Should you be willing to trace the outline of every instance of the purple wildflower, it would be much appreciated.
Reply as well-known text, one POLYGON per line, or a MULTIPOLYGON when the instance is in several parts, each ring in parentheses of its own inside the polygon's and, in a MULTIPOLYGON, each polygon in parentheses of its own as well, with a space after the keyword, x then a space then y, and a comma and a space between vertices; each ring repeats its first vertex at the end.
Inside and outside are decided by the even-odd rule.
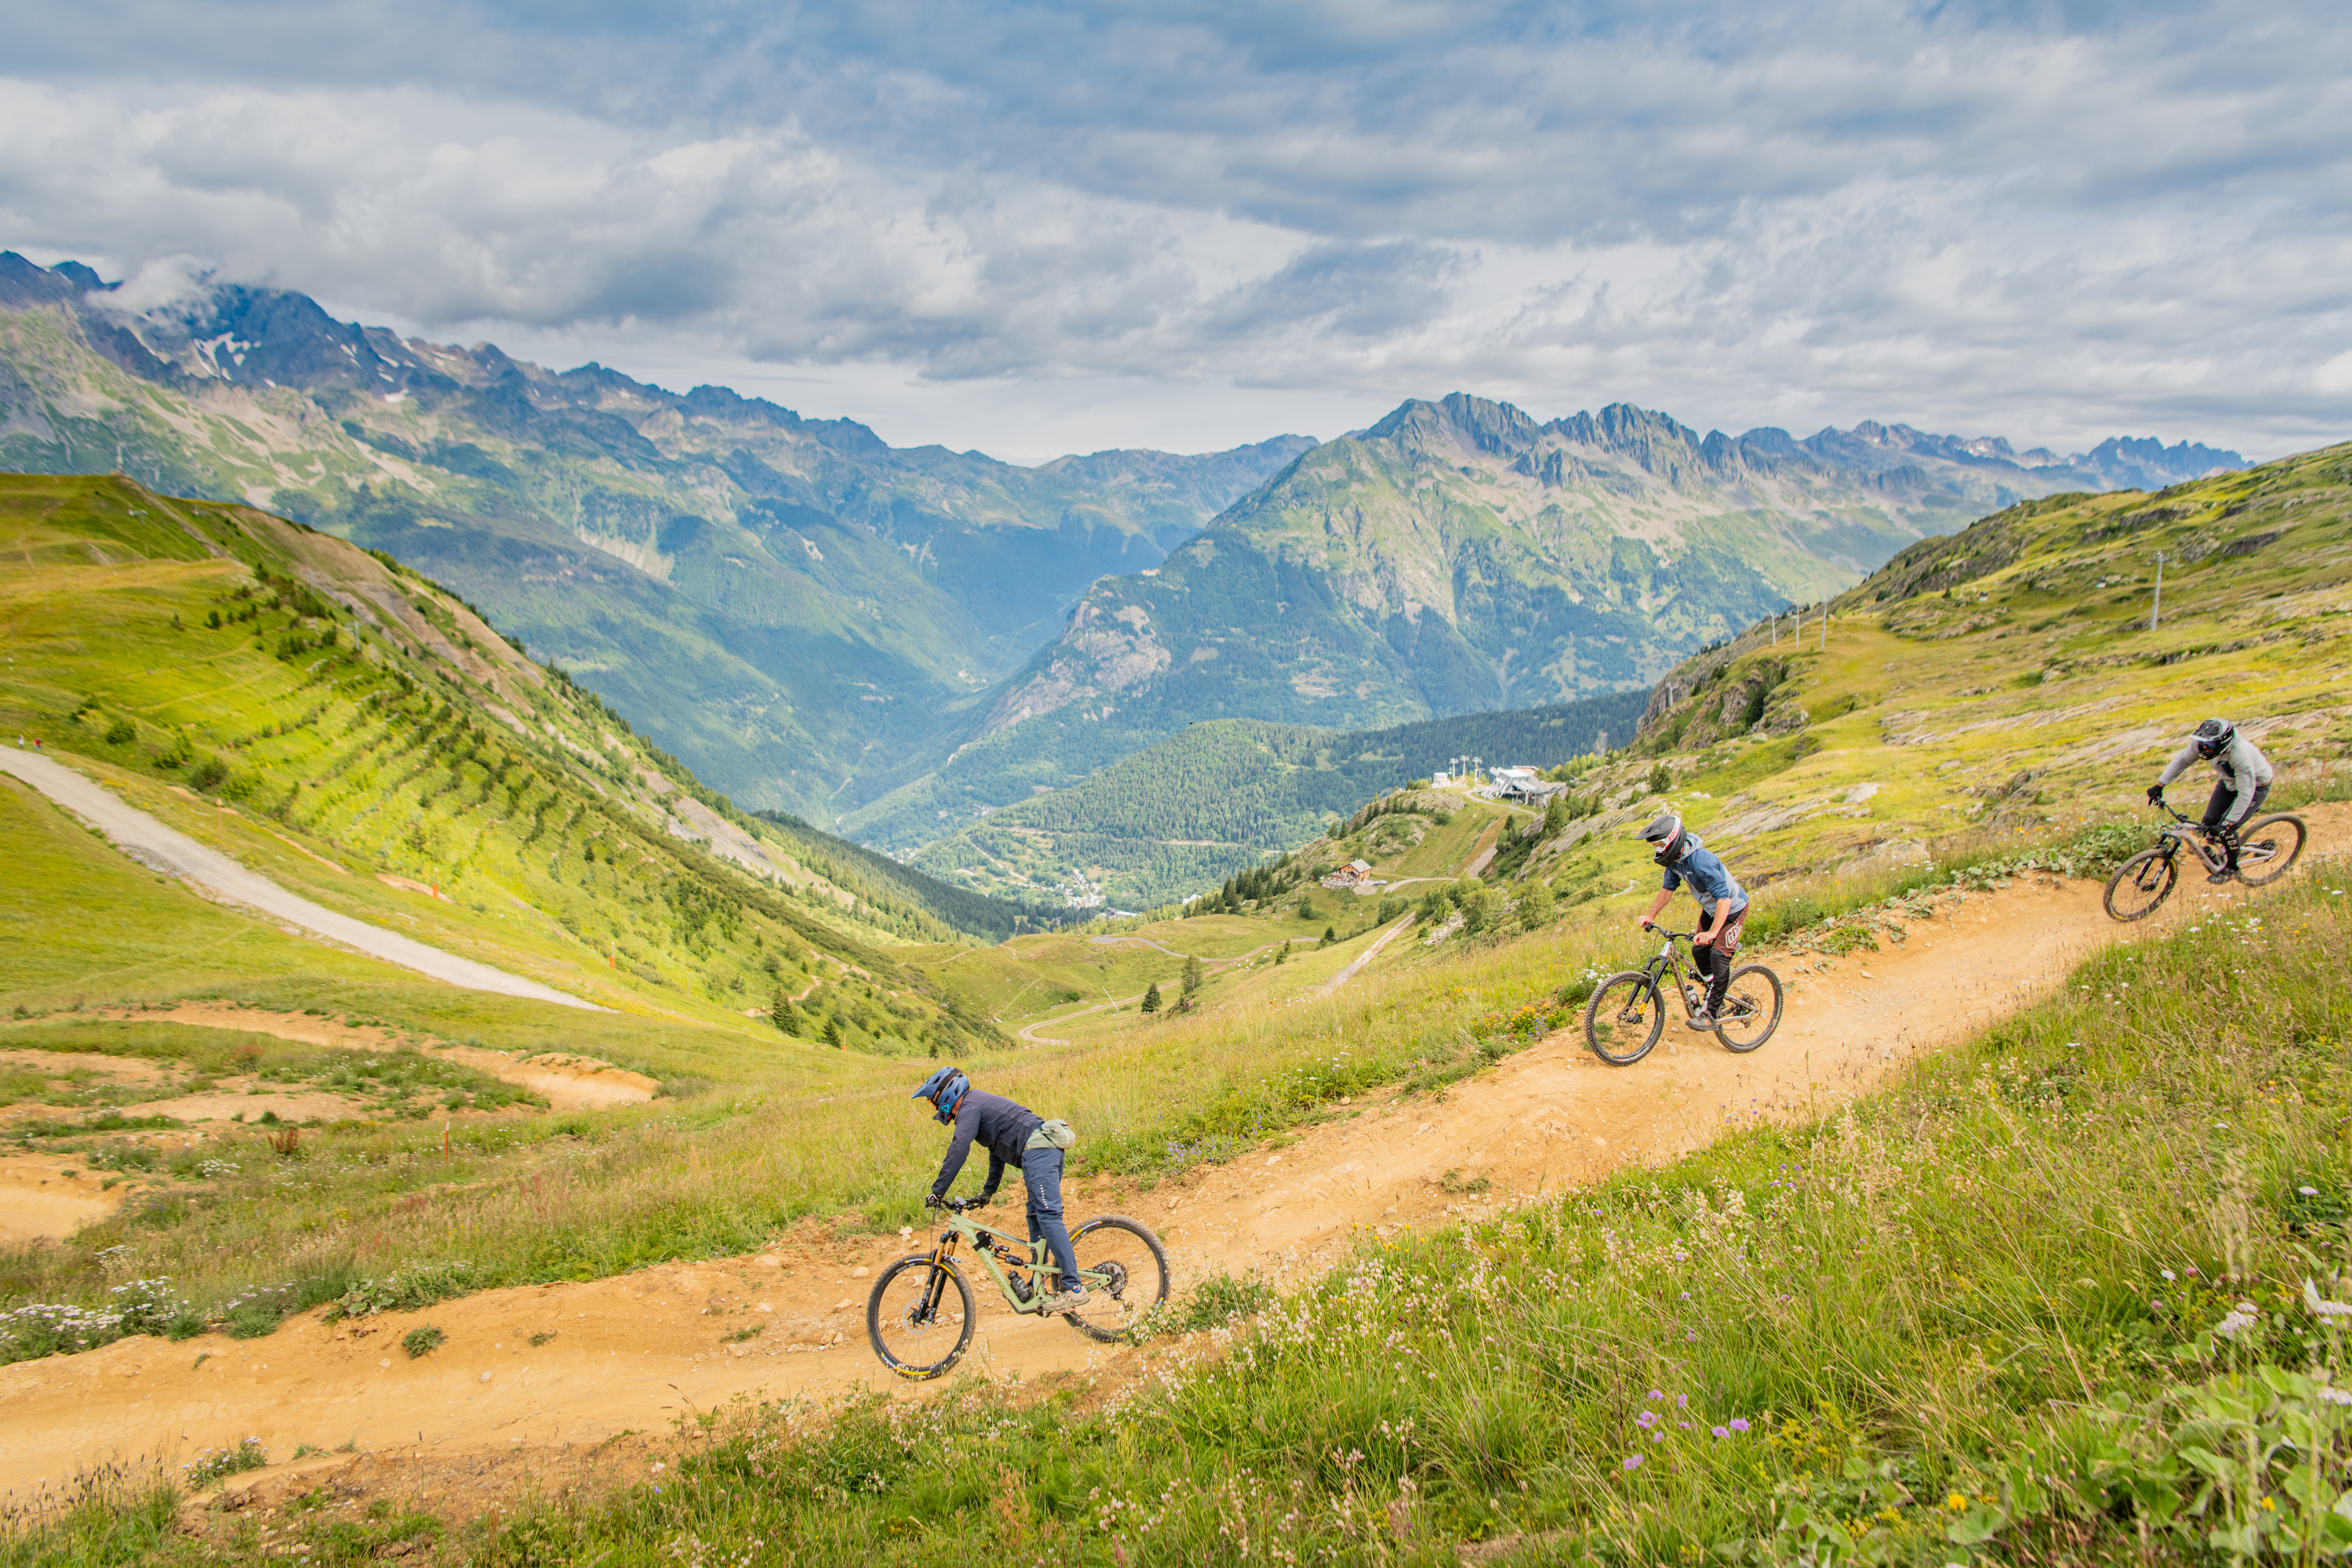
POLYGON ((1727 1427, 1718 1425, 1711 1428, 1712 1435, 1719 1438, 1727 1437, 1730 1432, 1727 1427))
POLYGON ((1686 1408, 1688 1402, 1688 1398, 1686 1394, 1676 1395, 1675 1404, 1678 1408, 1686 1408))
POLYGON ((1646 1429, 1657 1424, 1660 1418, 1656 1413, 1644 1410, 1636 1416, 1637 1425, 1646 1429))
POLYGON ((1664 1399, 1664 1396, 1662 1390, 1653 1389, 1648 1392, 1647 1397, 1653 1401, 1664 1399))
POLYGON ((1643 1463, 1643 1456, 1638 1453, 1628 1455, 1622 1461, 1622 1469, 1627 1471, 1632 1471, 1639 1468, 1643 1463))
POLYGON ((1749 1430, 1749 1423, 1744 1418, 1735 1417, 1727 1424, 1732 1431, 1744 1433, 1749 1430))

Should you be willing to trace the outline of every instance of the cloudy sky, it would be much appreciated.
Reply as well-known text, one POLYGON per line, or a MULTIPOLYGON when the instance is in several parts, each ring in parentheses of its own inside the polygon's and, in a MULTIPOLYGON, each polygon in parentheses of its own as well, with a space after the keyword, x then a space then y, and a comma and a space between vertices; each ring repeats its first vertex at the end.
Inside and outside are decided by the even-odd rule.
POLYGON ((974 446, 1019 462, 1115 444, 1207 450, 1290 430, 1329 436, 1406 397, 1468 389, 1549 417, 1622 399, 1707 428, 1886 421, 2075 449, 2113 433, 2211 441, 2265 457, 2352 435, 2352 7, 2336 3, 1787 4, 1517 5, 1461 0, 1047 4, 547 0, 502 5, 426 0, 85 0, 73 6, 7 0, 0 71, 0 244, 48 262, 74 256, 160 299, 194 272, 306 290, 339 314, 568 365, 591 358, 678 389, 707 380, 872 423, 893 443, 974 446))

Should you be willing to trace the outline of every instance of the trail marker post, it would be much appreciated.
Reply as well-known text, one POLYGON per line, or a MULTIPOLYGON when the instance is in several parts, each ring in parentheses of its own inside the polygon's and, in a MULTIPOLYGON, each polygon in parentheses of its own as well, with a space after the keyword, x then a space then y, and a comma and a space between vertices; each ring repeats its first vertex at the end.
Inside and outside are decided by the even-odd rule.
POLYGON ((2158 552, 2157 557, 2157 573, 2152 601, 2149 630, 2152 633, 2158 628, 2160 614, 2162 571, 2166 557, 2165 552, 2158 552))

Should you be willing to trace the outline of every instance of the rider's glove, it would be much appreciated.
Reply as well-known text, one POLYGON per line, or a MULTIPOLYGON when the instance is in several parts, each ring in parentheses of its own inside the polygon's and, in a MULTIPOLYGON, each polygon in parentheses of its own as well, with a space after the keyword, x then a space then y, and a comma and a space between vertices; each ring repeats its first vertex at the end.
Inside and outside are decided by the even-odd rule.
POLYGON ((2163 799, 2165 787, 2159 783, 2149 787, 2147 792, 2147 802, 2153 805, 2161 805, 2163 799))
POLYGON ((993 1193, 984 1191, 969 1199, 966 1204, 967 1208, 985 1207, 992 1200, 993 1193))
POLYGON ((935 1193, 927 1194, 923 1206, 928 1209, 938 1209, 945 1207, 943 1200, 940 1196, 935 1193))

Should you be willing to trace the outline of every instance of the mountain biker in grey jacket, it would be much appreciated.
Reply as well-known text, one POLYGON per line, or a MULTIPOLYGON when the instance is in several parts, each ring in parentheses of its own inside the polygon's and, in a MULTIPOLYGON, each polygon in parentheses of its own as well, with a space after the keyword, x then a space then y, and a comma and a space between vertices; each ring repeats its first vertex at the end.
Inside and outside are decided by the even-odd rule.
POLYGON ((2200 725, 2188 743, 2171 758, 2147 793, 2150 804, 2162 804, 2165 788, 2200 759, 2213 763, 2218 779, 2201 823, 2221 841, 2226 856, 2223 870, 2209 873, 2210 883, 2228 883, 2235 875, 2241 848, 2237 829, 2253 817, 2269 792, 2273 778, 2273 768, 2259 749, 2223 719, 2210 718, 2200 725))
POLYGON ((927 1207, 940 1207, 976 1141, 990 1153, 990 1171, 974 1205, 992 1201, 1008 1165, 1021 1168, 1027 1195, 1026 1214, 1031 1242, 1044 1238, 1060 1271, 1065 1291, 1045 1305, 1046 1312, 1066 1312, 1087 1301, 1063 1213, 1061 1186, 1068 1144, 1066 1123, 1051 1122, 1007 1098, 972 1089, 966 1075, 956 1068, 943 1068, 932 1073, 911 1097, 930 1102, 936 1120, 955 1129, 949 1149, 927 1199, 927 1207), (1066 1141, 1055 1142, 1056 1128, 1066 1141))
POLYGON ((1685 1021, 1692 1030, 1711 1030, 1717 1027, 1748 905, 1748 895, 1719 858, 1686 829, 1679 816, 1668 811, 1653 821, 1641 836, 1653 846, 1654 862, 1664 869, 1663 887, 1638 925, 1646 933, 1677 889, 1686 883, 1703 912, 1693 939, 1695 964, 1708 984, 1703 1009, 1685 1021))

